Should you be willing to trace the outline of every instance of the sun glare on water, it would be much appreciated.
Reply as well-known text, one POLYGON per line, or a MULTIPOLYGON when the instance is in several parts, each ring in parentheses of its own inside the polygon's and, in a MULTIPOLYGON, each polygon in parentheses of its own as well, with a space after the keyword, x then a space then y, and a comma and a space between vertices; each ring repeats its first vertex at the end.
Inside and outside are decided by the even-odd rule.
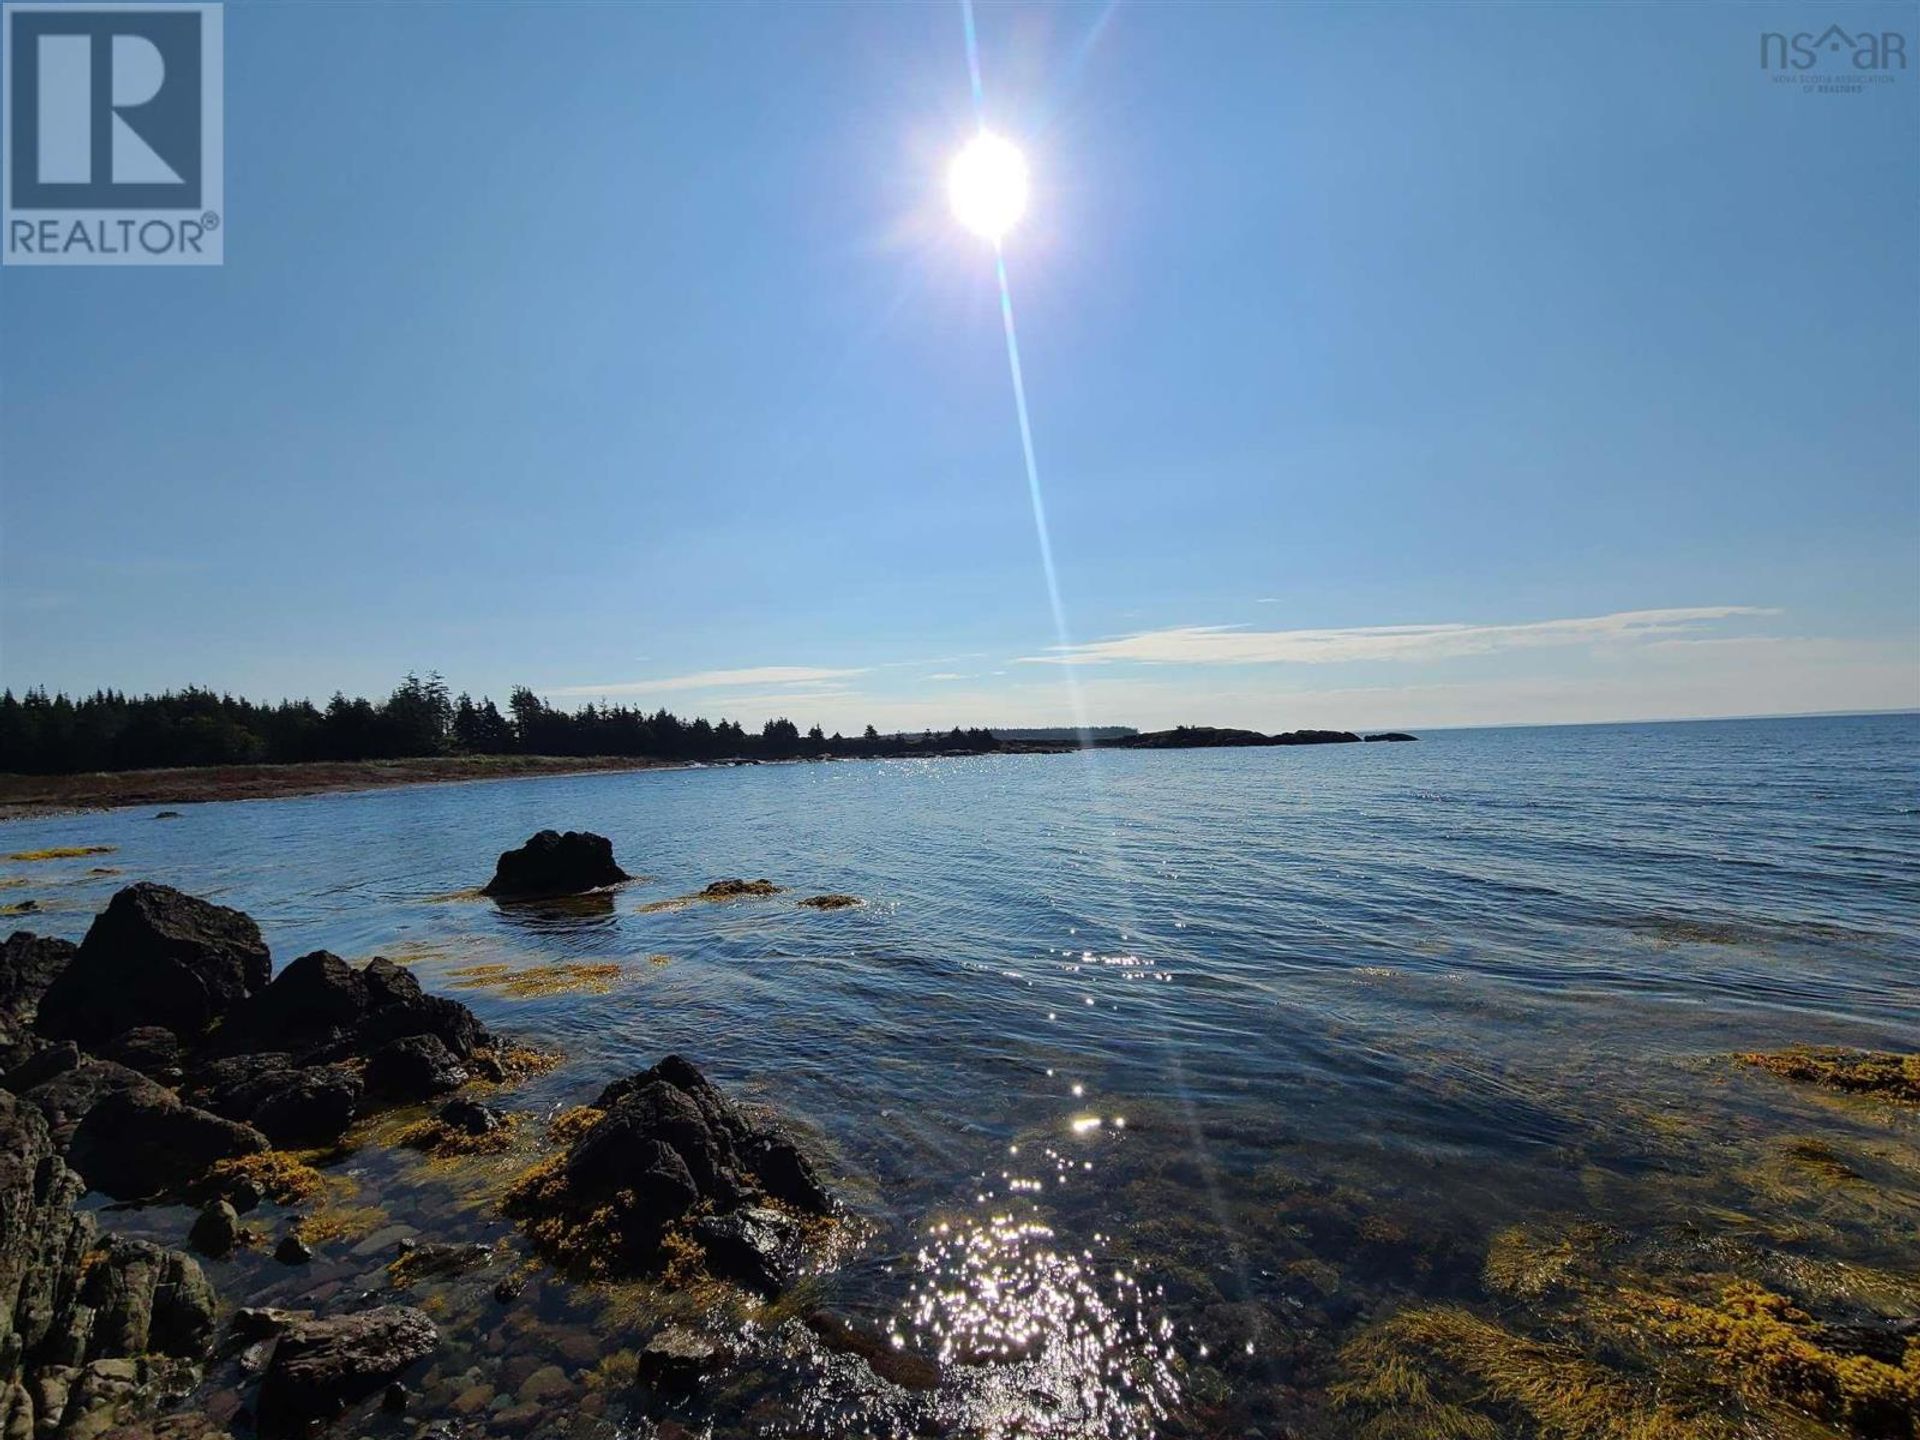
POLYGON ((968 230, 997 244, 1024 214, 1028 199, 1028 167, 1020 150, 1005 139, 984 130, 955 157, 948 172, 949 199, 954 215, 968 230))

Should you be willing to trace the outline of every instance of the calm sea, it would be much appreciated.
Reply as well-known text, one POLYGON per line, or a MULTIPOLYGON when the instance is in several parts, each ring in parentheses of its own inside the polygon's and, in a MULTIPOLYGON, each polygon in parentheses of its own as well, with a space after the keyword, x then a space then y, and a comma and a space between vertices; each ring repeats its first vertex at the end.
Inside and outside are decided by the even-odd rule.
POLYGON ((113 855, 9 870, 49 909, 31 927, 76 937, 117 885, 152 878, 250 911, 281 962, 312 949, 406 955, 429 988, 474 962, 622 961, 630 968, 609 994, 516 1000, 482 990, 462 994, 490 1023, 566 1051, 570 1062, 534 1093, 555 1104, 678 1050, 732 1091, 769 1103, 809 1129, 874 1230, 826 1287, 879 1323, 986 1346, 1011 1330, 1096 1374, 1114 1348, 1140 1347, 1087 1419, 1091 1432, 1190 1403, 1151 1354, 1205 1332, 1211 1307, 1250 1305, 1282 1327, 1303 1302, 1275 1242, 1251 1235, 1277 1177, 1408 1207, 1457 1238, 1466 1261, 1348 1283, 1358 1313, 1391 1288, 1470 1289, 1475 1247, 1497 1225, 1594 1204, 1596 1174, 1628 1175, 1650 1163, 1648 1116, 1678 1112, 1738 1128, 1791 1101, 1724 1064, 1728 1052, 1802 1042, 1913 1048, 1920 1040, 1920 715, 1432 732, 1416 744, 788 765, 543 779, 190 807, 174 822, 137 810, 6 825, 6 849, 105 843, 113 855), (637 883, 599 914, 530 917, 447 895, 486 881, 496 853, 546 826, 604 832, 637 883), (772 878, 788 895, 647 914, 639 907, 728 876, 772 878), (862 896, 862 908, 821 914, 791 901, 824 890, 862 896), (1004 1268, 987 1295, 969 1245, 1004 1268))

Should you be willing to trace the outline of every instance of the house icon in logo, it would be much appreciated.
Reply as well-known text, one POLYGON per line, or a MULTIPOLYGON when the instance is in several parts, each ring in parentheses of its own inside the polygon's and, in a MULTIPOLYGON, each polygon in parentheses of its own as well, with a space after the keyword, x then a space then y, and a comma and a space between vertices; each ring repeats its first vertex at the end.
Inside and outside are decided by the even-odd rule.
POLYGON ((1818 38, 1814 43, 1814 48, 1826 50, 1830 53, 1837 53, 1844 48, 1850 50, 1855 47, 1855 42, 1846 32, 1837 25, 1831 25, 1818 38))

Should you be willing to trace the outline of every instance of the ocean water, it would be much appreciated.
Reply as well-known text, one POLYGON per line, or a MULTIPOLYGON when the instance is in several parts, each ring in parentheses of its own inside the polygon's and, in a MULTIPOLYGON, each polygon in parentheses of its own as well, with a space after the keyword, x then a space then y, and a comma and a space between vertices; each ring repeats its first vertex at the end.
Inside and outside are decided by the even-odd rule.
MULTIPOLYGON (((523 1103, 578 1103, 608 1079, 681 1052, 733 1093, 773 1106, 804 1130, 865 1227, 816 1285, 823 1300, 948 1362, 956 1383, 915 1412, 826 1371, 766 1383, 792 1433, 915 1432, 935 1405, 946 1433, 1145 1434, 1320 1423, 1316 1392, 1343 1337, 1397 1306, 1436 1297, 1475 1302, 1489 1236, 1571 1213, 1654 1228, 1737 1190, 1712 1164, 1713 1147, 1849 1123, 1727 1055, 1803 1042, 1908 1049, 1920 1044, 1920 715, 1431 732, 1415 744, 809 764, 570 777, 186 807, 177 821, 134 810, 7 824, 4 849, 98 843, 114 854, 1 868, 47 909, 22 925, 77 938, 116 886, 160 880, 251 912, 282 962, 312 949, 404 955, 431 989, 476 962, 619 961, 625 970, 607 994, 516 999, 483 989, 458 992, 490 1023, 569 1057, 523 1103), (641 880, 587 913, 525 914, 456 894, 488 878, 495 854, 544 827, 598 830, 641 880), (773 898, 642 910, 723 876, 766 877, 789 889, 773 898), (822 914, 792 902, 826 890, 861 896, 860 908, 822 914)), ((1911 1229, 1837 1222, 1828 1247, 1856 1263, 1920 1266, 1911 1229)))

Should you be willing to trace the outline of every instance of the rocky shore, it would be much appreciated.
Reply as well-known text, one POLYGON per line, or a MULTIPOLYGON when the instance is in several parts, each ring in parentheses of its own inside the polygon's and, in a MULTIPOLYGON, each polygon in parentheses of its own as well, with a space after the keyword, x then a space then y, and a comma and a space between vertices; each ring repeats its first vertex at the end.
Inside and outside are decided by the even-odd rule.
MULTIPOLYGON (((320 950, 276 968, 258 928, 247 915, 161 885, 140 882, 117 892, 78 945, 19 931, 0 946, 0 1437, 25 1440, 253 1431, 266 1437, 304 1436, 349 1415, 404 1415, 425 1372, 453 1415, 484 1391, 494 1429, 519 1404, 530 1425, 575 1389, 559 1369, 488 1384, 474 1368, 450 1378, 433 1361, 447 1347, 443 1296, 397 1304, 391 1291, 440 1277, 482 1271, 494 1306, 511 1314, 541 1261, 555 1277, 728 1287, 765 1301, 789 1289, 839 1210, 812 1163, 770 1117, 744 1111, 678 1055, 615 1083, 540 1131, 510 1107, 514 1086, 558 1059, 492 1034, 464 1004, 425 991, 407 969, 379 957, 358 966, 320 950), (495 1212, 518 1224, 529 1263, 511 1268, 513 1246, 431 1239, 406 1226, 369 1234, 327 1208, 332 1166, 387 1122, 412 1116, 392 1141, 438 1157, 512 1152, 533 1162, 499 1187, 495 1212), (325 1252, 340 1246, 350 1269, 385 1265, 385 1288, 314 1283, 299 1307, 237 1305, 215 1287, 220 1273, 321 1275, 325 1252), (115 1234, 115 1218, 181 1216, 173 1244, 115 1234)), ((601 837, 545 832, 502 858, 492 888, 507 904, 588 892, 626 879, 601 837)), ((720 1356, 718 1341, 686 1325, 663 1329, 623 1378, 637 1393, 682 1392, 720 1356)), ((892 1363, 887 1347, 838 1317, 821 1317, 818 1332, 892 1363)))

